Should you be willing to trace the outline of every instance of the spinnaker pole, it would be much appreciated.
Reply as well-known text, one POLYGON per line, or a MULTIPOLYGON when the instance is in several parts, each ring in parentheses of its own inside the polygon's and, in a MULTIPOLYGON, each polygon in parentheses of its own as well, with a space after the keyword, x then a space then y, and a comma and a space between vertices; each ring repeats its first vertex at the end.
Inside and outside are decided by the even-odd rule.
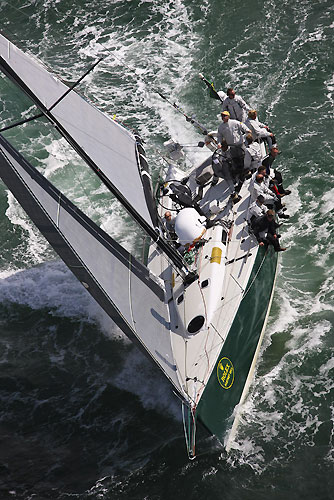
POLYGON ((206 127, 199 122, 193 117, 190 116, 178 105, 169 100, 166 96, 163 95, 160 91, 156 90, 156 93, 163 99, 172 106, 181 114, 186 118, 186 120, 198 128, 203 135, 207 135, 208 131, 206 127))

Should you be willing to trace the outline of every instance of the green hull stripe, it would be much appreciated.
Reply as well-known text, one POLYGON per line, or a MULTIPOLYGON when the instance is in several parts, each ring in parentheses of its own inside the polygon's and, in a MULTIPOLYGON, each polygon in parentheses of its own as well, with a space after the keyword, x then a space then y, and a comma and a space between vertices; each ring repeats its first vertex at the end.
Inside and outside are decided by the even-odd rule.
POLYGON ((239 403, 265 321, 275 280, 277 261, 277 255, 270 246, 267 254, 264 259, 265 252, 263 248, 259 249, 246 291, 216 364, 201 398, 197 408, 197 417, 210 432, 214 434, 223 442, 226 431, 232 424, 232 417, 235 406, 239 403))

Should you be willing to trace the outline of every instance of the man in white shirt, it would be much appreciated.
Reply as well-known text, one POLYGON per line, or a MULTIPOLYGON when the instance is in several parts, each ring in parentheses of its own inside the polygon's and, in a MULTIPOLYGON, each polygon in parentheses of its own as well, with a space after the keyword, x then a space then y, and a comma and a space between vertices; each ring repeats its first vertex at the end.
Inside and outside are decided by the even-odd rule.
POLYGON ((223 122, 220 125, 218 129, 217 139, 218 143, 218 148, 221 148, 221 144, 224 137, 227 144, 230 148, 231 154, 233 158, 243 158, 245 151, 244 139, 244 135, 251 132, 249 128, 243 123, 239 121, 230 118, 230 113, 227 111, 223 111, 221 114, 223 122))
POLYGON ((173 217, 170 211, 166 211, 164 215, 165 221, 165 225, 168 232, 173 233, 175 232, 175 217, 173 217))
POLYGON ((260 122, 257 117, 257 113, 254 109, 248 111, 248 117, 245 123, 251 130, 254 141, 263 138, 267 139, 269 149, 271 149, 274 143, 276 145, 276 139, 273 133, 270 131, 268 126, 260 122))
POLYGON ((259 195, 255 201, 249 206, 248 213, 248 220, 252 223, 258 217, 260 217, 265 214, 268 210, 268 209, 264 203, 264 197, 263 195, 259 195))
POLYGON ((251 200, 255 201, 260 194, 264 197, 264 203, 269 206, 274 205, 277 215, 281 218, 288 219, 289 215, 283 213, 283 206, 280 197, 275 195, 275 194, 270 188, 265 185, 264 181, 265 175, 257 173, 253 185, 251 182, 249 188, 251 195, 251 200))
POLYGON ((257 173, 255 177, 254 183, 250 186, 251 196, 252 202, 253 202, 257 199, 260 194, 264 197, 264 203, 269 204, 274 204, 278 199, 274 193, 264 184, 264 178, 263 174, 259 174, 257 173))
POLYGON ((223 102, 222 111, 229 111, 231 118, 243 122, 246 120, 247 114, 250 109, 250 107, 240 96, 236 94, 235 90, 232 88, 227 88, 227 96, 223 102))
POLYGON ((244 169, 252 171, 257 170, 262 163, 262 159, 261 148, 259 143, 253 141, 252 134, 246 134, 246 147, 244 161, 244 169))

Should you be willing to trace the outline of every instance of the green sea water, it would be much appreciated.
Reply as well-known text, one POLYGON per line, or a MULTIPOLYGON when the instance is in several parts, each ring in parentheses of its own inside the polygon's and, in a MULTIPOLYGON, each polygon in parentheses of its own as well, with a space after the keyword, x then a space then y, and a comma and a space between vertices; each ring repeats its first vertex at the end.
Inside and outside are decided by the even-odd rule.
MULTIPOLYGON (((334 139, 334 1, 279 1, 172 0, 87 1, 79 0, 0 1, 0 23, 3 34, 41 60, 67 82, 73 82, 100 57, 105 58, 80 86, 80 92, 99 107, 141 134, 154 181, 159 175, 163 142, 171 138, 183 144, 195 145, 202 137, 170 106, 155 93, 159 90, 213 131, 218 125, 219 102, 211 100, 197 73, 203 73, 220 91, 232 85, 276 134, 281 153, 276 162, 291 193, 285 200, 290 217, 280 229, 286 252, 281 256, 278 280, 270 318, 254 382, 243 409, 241 423, 229 456, 216 440, 199 431, 196 461, 188 461, 185 448, 180 406, 165 380, 122 335, 65 268, 2 184, 0 192, 0 498, 39 499, 55 498, 101 499, 226 499, 332 499, 334 486, 334 303, 333 299, 334 235, 332 216, 334 205, 333 149, 334 139)), ((30 161, 116 239, 134 253, 138 252, 138 234, 129 218, 52 128, 42 120, 4 133, 30 161)), ((36 110, 5 78, 0 78, 0 109, 1 127, 22 119, 36 110)), ((189 160, 201 162, 204 152, 195 146, 187 146, 189 160)))

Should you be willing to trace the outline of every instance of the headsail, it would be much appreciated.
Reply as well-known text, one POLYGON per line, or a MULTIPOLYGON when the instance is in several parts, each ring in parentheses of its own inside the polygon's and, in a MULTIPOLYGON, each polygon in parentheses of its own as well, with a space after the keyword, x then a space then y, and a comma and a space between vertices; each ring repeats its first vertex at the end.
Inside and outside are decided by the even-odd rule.
POLYGON ((146 167, 146 162, 143 149, 137 137, 129 131, 96 108, 74 91, 68 93, 68 87, 51 73, 38 61, 31 56, 26 54, 0 34, 0 68, 14 83, 20 87, 57 127, 62 134, 85 160, 90 166, 94 165, 99 176, 109 182, 108 186, 119 198, 124 200, 124 205, 128 204, 152 229, 156 226, 156 213, 152 195, 151 185, 146 167), (65 98, 59 99, 66 94, 65 98))
POLYGON ((95 299, 130 339, 134 341, 156 362, 172 383, 181 396, 182 394, 171 346, 169 314, 163 290, 157 282, 151 278, 147 268, 138 261, 85 215, 31 165, 0 135, 0 176, 32 220, 62 259, 95 299))

